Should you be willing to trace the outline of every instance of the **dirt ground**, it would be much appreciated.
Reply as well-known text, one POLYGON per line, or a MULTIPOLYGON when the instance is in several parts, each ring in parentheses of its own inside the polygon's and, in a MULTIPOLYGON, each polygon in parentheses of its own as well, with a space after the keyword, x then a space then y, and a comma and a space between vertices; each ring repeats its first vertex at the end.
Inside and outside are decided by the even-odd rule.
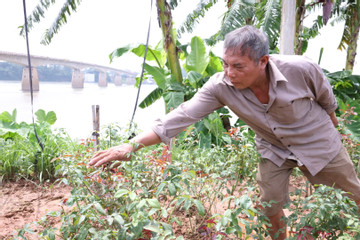
MULTIPOLYGON (((58 184, 54 184, 52 188, 50 183, 41 184, 25 180, 20 180, 20 181, 8 183, 4 183, 0 185, 0 240, 13 239, 13 234, 17 234, 18 230, 23 228, 27 224, 39 220, 47 213, 53 211, 61 210, 61 202, 70 195, 71 188, 67 186, 59 186, 58 184)), ((53 224, 55 225, 60 223, 60 219, 52 218, 53 224)), ((35 233, 33 237, 29 236, 29 239, 37 239, 35 233)))

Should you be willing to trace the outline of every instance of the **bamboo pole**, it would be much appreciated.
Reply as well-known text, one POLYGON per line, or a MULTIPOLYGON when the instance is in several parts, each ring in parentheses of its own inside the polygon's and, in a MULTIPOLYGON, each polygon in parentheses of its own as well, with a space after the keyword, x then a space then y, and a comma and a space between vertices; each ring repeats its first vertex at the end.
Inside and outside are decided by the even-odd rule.
POLYGON ((93 132, 92 134, 94 142, 94 148, 96 151, 99 150, 99 142, 100 122, 99 109, 99 105, 92 105, 92 110, 93 128, 93 132))

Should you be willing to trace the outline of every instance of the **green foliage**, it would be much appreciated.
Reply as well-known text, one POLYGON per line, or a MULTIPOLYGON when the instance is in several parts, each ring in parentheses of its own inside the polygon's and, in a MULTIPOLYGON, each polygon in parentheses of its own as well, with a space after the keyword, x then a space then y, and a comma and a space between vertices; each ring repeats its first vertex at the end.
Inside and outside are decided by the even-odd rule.
MULTIPOLYGON (((182 53, 180 57, 184 62, 183 65, 185 76, 182 85, 176 80, 167 67, 166 60, 166 56, 160 44, 153 49, 149 46, 146 60, 150 62, 152 61, 156 63, 156 67, 146 63, 144 66, 145 72, 145 78, 150 77, 155 81, 158 87, 149 94, 139 105, 142 108, 147 107, 162 97, 165 102, 166 111, 168 112, 177 107, 186 100, 189 100, 208 79, 212 75, 217 72, 222 71, 222 64, 219 58, 212 53, 207 51, 206 46, 201 38, 197 37, 193 37, 191 41, 190 45, 181 45, 182 53), (186 52, 189 46, 190 52, 186 52)), ((139 45, 138 47, 132 48, 128 46, 116 49, 110 55, 111 62, 115 57, 120 57, 127 52, 131 52, 140 57, 144 57, 145 51, 145 45, 139 45)), ((140 80, 138 77, 136 85, 138 86, 140 80)), ((208 129, 212 129, 207 122, 208 129)), ((208 138, 205 134, 203 138, 208 138)))
MULTIPOLYGON (((79 145, 74 155, 64 151, 57 157, 56 175, 60 184, 67 184, 72 186, 71 196, 60 201, 63 207, 60 211, 47 213, 42 219, 19 230, 17 238, 23 238, 25 233, 52 240, 55 233, 60 239, 212 239, 265 239, 269 236, 266 227, 269 221, 261 212, 263 205, 259 204, 256 181, 257 165, 260 158, 256 150, 252 131, 246 126, 242 125, 228 133, 232 142, 224 147, 214 146, 210 149, 200 148, 192 136, 193 132, 190 128, 177 139, 173 140, 172 149, 165 145, 159 145, 141 149, 133 155, 132 161, 122 163, 115 169, 108 168, 96 169, 87 166, 88 159, 95 153, 91 141, 87 139, 79 145), (54 217, 61 218, 61 225, 57 228, 51 225, 49 219, 54 217), (33 231, 33 226, 42 227, 38 232, 33 231)), ((338 190, 320 186, 312 196, 303 199, 301 188, 294 192, 288 223, 292 230, 290 239, 294 239, 307 231, 314 237, 333 237, 328 239, 345 239, 350 236, 359 236, 359 222, 355 203, 338 190)), ((102 128, 100 148, 108 148, 128 141, 129 131, 114 124, 102 128)))
POLYGON ((337 111, 340 121, 339 132, 345 135, 350 135, 350 138, 360 143, 360 98, 359 100, 360 92, 360 75, 352 75, 350 71, 340 71, 331 73, 324 69, 324 72, 330 83, 333 88, 333 91, 338 101, 337 101, 339 106, 337 111))
MULTIPOLYGON (((206 47, 202 39, 198 37, 193 37, 191 41, 190 45, 181 45, 182 53, 180 57, 184 62, 183 67, 185 76, 182 85, 177 82, 163 63, 166 59, 163 54, 163 50, 158 45, 156 49, 149 48, 149 53, 147 56, 147 61, 155 61, 158 66, 152 66, 145 63, 146 76, 152 76, 158 87, 152 92, 138 105, 143 108, 149 106, 161 97, 165 100, 166 110, 168 112, 177 107, 185 101, 191 99, 198 89, 202 87, 209 77, 217 72, 222 71, 222 65, 221 60, 212 53, 207 51, 206 47), (186 51, 190 48, 190 52, 186 51)), ((215 114, 206 118, 196 125, 197 133, 201 140, 201 147, 210 147, 214 144, 219 144, 223 143, 222 134, 227 131, 223 128, 219 114, 215 114)), ((115 50, 110 56, 111 59, 121 56, 128 50, 143 58, 144 50, 144 45, 140 46, 132 49, 128 47, 115 50)))
MULTIPOLYGON (((213 45, 217 42, 224 39, 224 36, 231 31, 242 26, 251 24, 263 29, 269 37, 270 49, 277 51, 277 46, 280 33, 281 6, 280 1, 225 1, 224 4, 227 4, 227 11, 224 13, 220 30, 213 34, 210 38, 205 40, 209 45, 213 45)), ((195 10, 189 13, 184 23, 179 27, 178 36, 185 32, 192 32, 197 23, 205 16, 207 11, 214 7, 218 1, 208 1, 206 2, 200 1, 195 10)))
POLYGON ((186 62, 184 68, 188 71, 186 72, 190 72, 192 71, 197 73, 202 74, 204 73, 209 63, 209 56, 207 53, 205 45, 203 41, 200 37, 193 37, 190 44, 191 48, 191 50, 189 54, 186 58, 186 62))
POLYGON ((323 71, 326 75, 330 83, 333 87, 334 94, 342 101, 345 102, 349 100, 354 100, 359 101, 360 91, 360 75, 353 75, 352 76, 351 71, 345 71, 347 70, 330 73, 326 70, 323 71))
POLYGON ((292 223, 291 228, 297 236, 288 239, 304 239, 308 236, 312 236, 316 239, 320 238, 333 239, 358 239, 360 236, 360 222, 358 216, 358 208, 355 202, 345 195, 346 193, 338 189, 322 185, 319 185, 313 194, 300 202, 295 210, 293 209, 288 221, 292 223))
MULTIPOLYGON (((90 168, 86 165, 87 161, 93 154, 94 150, 90 141, 83 142, 78 149, 78 154, 72 154, 63 153, 58 158, 59 165, 56 169, 56 175, 65 177, 59 179, 59 184, 68 184, 74 187, 69 198, 62 200, 63 207, 60 211, 49 213, 39 221, 34 223, 43 227, 38 236, 51 239, 54 233, 62 239, 182 239, 191 232, 193 236, 202 236, 204 231, 213 236, 229 236, 233 237, 249 235, 256 236, 252 229, 259 234, 266 234, 263 225, 263 221, 254 222, 255 218, 262 219, 259 211, 252 206, 252 200, 249 196, 237 197, 240 191, 246 192, 254 182, 248 181, 246 187, 241 185, 249 172, 253 180, 257 162, 257 154, 255 150, 249 153, 250 148, 232 146, 226 148, 216 147, 209 150, 189 146, 187 141, 179 139, 170 153, 168 146, 163 145, 155 146, 140 150, 133 157, 132 161, 122 162, 117 169, 96 169, 90 168), (61 218, 61 227, 57 229, 49 223, 48 218, 55 216, 61 218), (217 207, 220 201, 233 206, 225 212, 217 207), (186 227, 188 231, 175 235, 174 226, 186 227), (236 221, 241 222, 246 230, 242 234, 239 229, 234 230, 236 221), (242 219, 239 215, 245 214, 249 216, 251 220, 242 219)), ((127 142, 127 131, 112 124, 102 129, 104 137, 100 145, 106 148, 116 145, 120 142, 127 142)), ((18 231, 18 238, 23 237, 25 233, 35 234, 30 224, 18 231)))
POLYGON ((17 112, 15 108, 12 113, 6 112, 0 113, 0 150, 2 153, 0 157, 0 174, 3 180, 14 180, 18 178, 31 178, 43 180, 50 179, 54 177, 56 167, 58 163, 56 159, 63 150, 69 151, 74 150, 73 142, 67 134, 62 130, 53 131, 50 126, 56 122, 56 114, 51 111, 47 113, 43 110, 38 110, 35 114, 37 117, 37 124, 35 124, 35 128, 44 149, 41 149, 34 131, 34 125, 23 122, 17 124, 16 119, 17 112))

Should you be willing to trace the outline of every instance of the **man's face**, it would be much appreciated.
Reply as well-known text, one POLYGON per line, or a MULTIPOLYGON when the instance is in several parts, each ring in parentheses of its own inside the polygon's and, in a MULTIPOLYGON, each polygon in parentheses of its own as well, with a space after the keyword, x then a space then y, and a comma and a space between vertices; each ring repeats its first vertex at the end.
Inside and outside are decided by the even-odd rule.
POLYGON ((261 58, 258 64, 257 64, 246 55, 242 56, 237 52, 232 50, 233 49, 229 49, 223 53, 223 66, 225 74, 229 79, 236 89, 241 89, 250 88, 254 86, 261 81, 260 77, 264 76, 264 71, 266 67, 267 61, 267 55, 261 58))

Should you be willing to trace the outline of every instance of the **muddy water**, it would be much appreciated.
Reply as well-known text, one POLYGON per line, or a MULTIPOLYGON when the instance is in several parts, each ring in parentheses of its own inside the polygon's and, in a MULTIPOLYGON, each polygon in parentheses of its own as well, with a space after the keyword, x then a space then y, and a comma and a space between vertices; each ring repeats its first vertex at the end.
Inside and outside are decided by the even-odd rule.
MULTIPOLYGON (((115 122, 125 127, 129 124, 134 108, 137 92, 137 88, 131 85, 116 86, 110 82, 107 87, 100 87, 95 83, 85 83, 83 89, 73 89, 70 82, 58 83, 40 82, 40 90, 34 93, 34 97, 33 104, 35 113, 39 108, 48 111, 54 111, 58 117, 54 127, 59 128, 65 128, 68 133, 74 138, 85 138, 90 136, 93 128, 92 117, 92 105, 100 105, 100 126, 115 122)), ((24 121, 28 123, 32 123, 31 104, 30 92, 23 92, 21 89, 21 81, 14 82, 0 80, 0 112, 7 111, 11 112, 17 108, 17 122, 24 121)), ((137 108, 134 121, 138 124, 139 128, 144 130, 150 126, 153 120, 165 114, 164 105, 163 100, 158 100, 155 104, 145 109, 137 108)), ((156 86, 154 85, 142 85, 139 100, 139 104, 156 86)))

